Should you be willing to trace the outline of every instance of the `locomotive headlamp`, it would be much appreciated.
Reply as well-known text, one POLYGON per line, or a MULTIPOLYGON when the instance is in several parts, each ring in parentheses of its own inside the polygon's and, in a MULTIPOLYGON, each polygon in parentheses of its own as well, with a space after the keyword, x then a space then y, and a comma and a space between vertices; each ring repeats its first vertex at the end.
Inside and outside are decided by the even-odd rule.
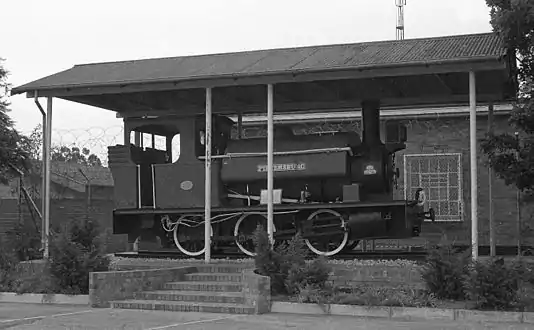
POLYGON ((423 206, 426 201, 426 195, 423 189, 422 188, 418 188, 415 193, 414 199, 416 200, 418 205, 421 206, 423 206))

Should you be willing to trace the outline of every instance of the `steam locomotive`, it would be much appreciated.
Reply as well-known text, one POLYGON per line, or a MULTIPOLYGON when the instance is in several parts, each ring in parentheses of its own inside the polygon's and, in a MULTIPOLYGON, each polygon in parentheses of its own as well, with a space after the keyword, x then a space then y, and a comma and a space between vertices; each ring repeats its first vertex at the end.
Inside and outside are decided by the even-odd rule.
MULTIPOLYGON (((394 200, 393 195, 400 169, 395 168, 395 154, 406 148, 407 132, 405 125, 391 124, 386 126, 385 142, 381 141, 380 128, 379 101, 362 101, 362 138, 355 132, 339 132, 326 135, 297 135, 288 127, 276 126, 274 132, 274 238, 276 243, 291 239, 297 232, 301 234, 310 250, 317 255, 331 256, 354 248, 361 239, 407 238, 419 236, 423 221, 427 219, 435 220, 433 209, 424 210, 424 192, 420 189, 411 200, 394 200)), ((109 165, 115 184, 114 198, 116 207, 113 213, 113 230, 115 234, 127 234, 130 244, 142 235, 155 235, 164 247, 176 246, 182 253, 191 256, 198 256, 204 253, 205 150, 205 116, 174 117, 170 115, 156 118, 125 118, 125 145, 110 146, 108 150, 109 165), (173 162, 172 138, 180 136, 180 152, 178 160, 173 162), (151 148, 143 146, 144 139, 130 140, 131 133, 152 136, 151 148), (155 139, 165 140, 165 148, 156 148, 155 139)), ((251 256, 255 255, 251 236, 259 223, 267 229, 267 141, 265 137, 235 138, 231 134, 236 125, 228 116, 214 115, 212 121, 212 163, 211 220, 212 250, 226 251, 233 250, 251 256)))

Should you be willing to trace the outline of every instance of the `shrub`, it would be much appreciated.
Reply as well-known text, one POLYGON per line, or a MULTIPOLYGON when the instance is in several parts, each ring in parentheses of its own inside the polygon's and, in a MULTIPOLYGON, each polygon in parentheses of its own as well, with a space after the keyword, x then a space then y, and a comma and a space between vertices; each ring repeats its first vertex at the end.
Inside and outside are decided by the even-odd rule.
POLYGON ((254 232, 255 255, 255 264, 257 272, 262 275, 271 277, 271 292, 274 294, 298 294, 303 287, 312 287, 316 289, 324 289, 330 271, 329 267, 323 259, 319 259, 315 260, 310 263, 306 263, 306 259, 308 252, 305 244, 300 234, 297 233, 289 242, 282 242, 274 250, 271 246, 267 233, 260 224, 254 232))
POLYGON ((434 294, 437 298, 441 299, 464 300, 465 296, 463 281, 468 272, 468 267, 470 260, 469 251, 463 252, 459 252, 455 251, 452 245, 441 245, 430 250, 425 263, 422 268, 422 277, 429 291, 434 294))
POLYGON ((468 298, 475 303, 476 307, 480 309, 488 309, 505 310, 522 308, 521 297, 521 290, 523 273, 520 265, 512 264, 506 264, 502 258, 498 258, 487 261, 479 261, 472 263, 471 270, 464 278, 464 284, 466 293, 468 298))
POLYGON ((320 288, 316 286, 307 284, 299 288, 299 290, 295 295, 299 303, 313 303, 317 304, 322 305, 333 303, 334 299, 333 297, 334 293, 332 289, 328 287, 320 288))
POLYGON ((323 258, 317 258, 308 263, 304 263, 303 265, 295 264, 289 269, 288 275, 286 281, 286 286, 288 294, 299 294, 303 288, 307 288, 307 290, 314 289, 321 291, 325 291, 331 269, 323 258))
POLYGON ((52 293, 62 293, 62 290, 58 286, 57 282, 50 272, 50 263, 46 262, 41 266, 38 266, 37 269, 29 269, 32 267, 19 267, 17 270, 17 278, 13 281, 12 286, 10 291, 13 291, 20 294, 27 293, 47 294, 52 293))
POLYGON ((53 238, 50 245, 50 273, 55 280, 57 287, 61 288, 62 293, 73 294, 87 294, 89 290, 89 273, 97 271, 108 271, 110 260, 102 253, 105 249, 103 235, 98 234, 97 227, 93 224, 83 223, 81 224, 75 224, 67 231, 56 234, 53 238))
POLYGON ((412 307, 437 307, 437 300, 433 294, 423 290, 416 290, 408 288, 387 288, 367 286, 358 286, 351 289, 351 291, 347 293, 336 293, 332 299, 332 303, 346 304, 351 305, 378 306, 412 307))
POLYGON ((281 254, 271 248, 269 238, 267 233, 261 225, 258 225, 254 233, 253 239, 255 247, 255 255, 254 259, 256 270, 260 275, 269 276, 271 281, 271 291, 273 294, 284 293, 285 291, 284 285, 285 277, 284 271, 283 258, 281 254))
POLYGON ((33 226, 25 223, 17 223, 14 227, 6 232, 6 247, 11 250, 14 251, 15 255, 19 261, 23 261, 41 259, 43 255, 40 250, 41 244, 41 236, 37 229, 33 226))
POLYGON ((18 261, 13 251, 7 248, 5 243, 0 240, 0 291, 10 291, 13 285, 13 281, 14 281, 16 277, 14 273, 16 269, 18 261))

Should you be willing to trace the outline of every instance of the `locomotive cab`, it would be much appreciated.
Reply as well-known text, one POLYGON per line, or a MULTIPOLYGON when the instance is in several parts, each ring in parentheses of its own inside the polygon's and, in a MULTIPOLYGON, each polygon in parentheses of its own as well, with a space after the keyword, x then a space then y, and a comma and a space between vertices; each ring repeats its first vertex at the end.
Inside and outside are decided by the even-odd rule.
POLYGON ((153 187, 153 166, 156 164, 167 164, 172 163, 173 152, 172 147, 172 139, 178 133, 176 128, 171 125, 156 124, 143 121, 131 120, 125 126, 125 141, 124 145, 116 145, 108 148, 108 152, 109 166, 111 170, 114 181, 114 195, 115 203, 117 208, 133 208, 152 207, 154 204, 153 187))

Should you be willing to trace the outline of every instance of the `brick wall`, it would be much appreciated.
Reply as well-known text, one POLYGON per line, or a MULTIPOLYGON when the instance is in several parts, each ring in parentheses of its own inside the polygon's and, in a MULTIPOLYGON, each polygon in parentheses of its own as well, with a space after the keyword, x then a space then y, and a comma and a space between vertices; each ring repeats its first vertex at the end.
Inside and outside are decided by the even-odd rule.
MULTIPOLYGON (((88 207, 86 199, 52 199, 50 203, 50 215, 51 227, 64 226, 73 221, 88 218, 99 223, 102 228, 112 229, 112 213, 114 206, 112 200, 92 200, 88 207)), ((8 230, 12 228, 20 220, 33 225, 34 220, 39 229, 42 223, 35 213, 33 219, 27 205, 23 204, 21 208, 22 212, 20 219, 18 212, 19 211, 18 200, 0 200, 0 236, 8 230)), ((113 235, 108 247, 108 252, 120 252, 127 250, 127 238, 123 235, 113 235)), ((37 199, 34 202, 40 210, 41 204, 41 200, 37 199)))
MULTIPOLYGON (((434 241, 444 233, 451 239, 461 243, 470 243, 471 223, 470 159, 469 148, 469 117, 449 119, 419 120, 404 121, 408 126, 408 137, 407 150, 397 157, 397 162, 402 174, 404 167, 403 154, 434 154, 437 159, 441 153, 457 153, 461 154, 460 170, 462 178, 461 183, 462 204, 460 221, 443 222, 425 225, 422 236, 434 241)), ((516 228, 516 194, 514 189, 505 185, 503 181, 497 178, 493 182, 493 203, 497 245, 515 245, 518 232, 516 228)), ((477 155, 478 161, 478 170, 477 174, 478 186, 478 214, 479 244, 489 245, 489 183, 488 168, 486 164, 487 159, 479 148, 477 155)), ((508 124, 506 116, 501 116, 494 119, 496 132, 513 132, 513 128, 508 124)), ((487 131, 487 117, 477 117, 477 139, 482 138, 487 131)), ((525 205, 522 218, 525 223, 532 222, 530 211, 531 205, 525 205)), ((404 193, 405 177, 401 175, 397 197, 402 198, 404 193)), ((527 233, 524 237, 523 244, 534 244, 532 234, 527 233)))
MULTIPOLYGON (((461 179, 461 218, 457 221, 426 223, 422 234, 423 238, 432 243, 437 243, 443 236, 460 244, 470 244, 471 227, 470 214, 471 206, 470 177, 469 130, 469 116, 463 116, 451 118, 415 119, 399 121, 407 125, 408 131, 407 149, 397 155, 396 163, 401 173, 401 178, 395 196, 400 199, 404 198, 404 155, 424 154, 436 156, 427 158, 440 159, 439 154, 448 153, 459 153, 461 157, 460 167, 461 179)), ((518 232, 516 226, 516 194, 514 189, 505 185, 503 181, 496 178, 493 184, 494 217, 496 226, 496 240, 498 245, 516 245, 518 232)), ((480 151, 480 144, 477 152, 478 160, 478 206, 479 244, 489 245, 489 185, 488 169, 485 155, 480 151)), ((339 131, 355 131, 361 134, 360 120, 339 123, 301 124, 293 126, 297 134, 304 132, 339 131)), ((532 226, 534 213, 532 211, 533 205, 524 205, 522 210, 523 234, 523 244, 534 245, 534 235, 525 227, 532 226)), ((495 132, 515 132, 507 121, 508 116, 494 116, 494 122, 495 132)), ((487 131, 487 116, 477 116, 477 139, 482 138, 487 131)), ((261 127, 246 127, 245 136, 265 135, 265 129, 261 127)), ((385 244, 387 240, 376 240, 377 246, 385 244)), ((410 244, 411 240, 407 240, 403 243, 410 244)))
MULTIPOLYGON (((349 287, 361 284, 369 284, 382 286, 395 287, 401 285, 416 288, 423 288, 423 284, 419 266, 404 266, 372 265, 365 265, 357 266, 353 265, 331 264, 332 272, 329 279, 334 285, 344 287, 349 287)), ((192 262, 185 264, 183 262, 169 259, 149 259, 143 260, 126 258, 117 260, 110 266, 114 270, 140 270, 179 267, 177 265, 193 267, 197 265, 202 265, 204 261, 192 262)), ((253 261, 236 264, 245 270, 255 268, 253 261)))
POLYGON ((424 285, 421 276, 419 267, 411 266, 405 267, 378 265, 354 267, 349 267, 341 265, 337 265, 333 267, 333 272, 328 279, 337 287, 352 287, 363 284, 384 287, 396 287, 400 286, 409 287, 417 289, 423 289, 424 285))

